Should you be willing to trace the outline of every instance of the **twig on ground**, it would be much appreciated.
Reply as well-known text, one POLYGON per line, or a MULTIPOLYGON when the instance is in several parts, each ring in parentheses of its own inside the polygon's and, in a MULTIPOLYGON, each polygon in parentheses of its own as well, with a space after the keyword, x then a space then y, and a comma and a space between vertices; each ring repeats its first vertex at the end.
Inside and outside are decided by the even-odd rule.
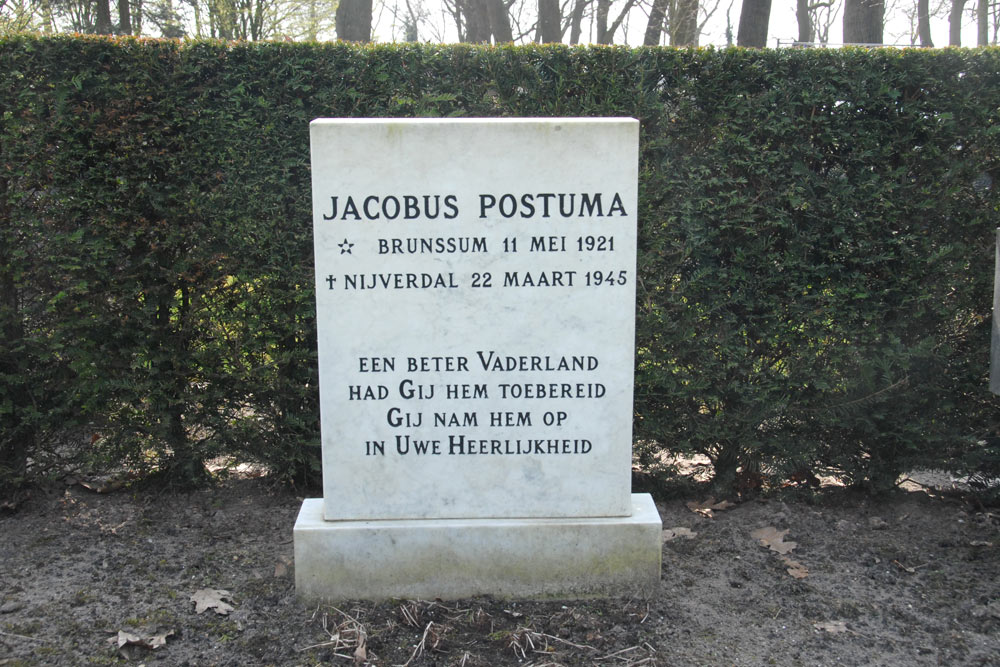
POLYGON ((404 619, 405 623, 416 628, 419 625, 417 616, 418 612, 415 603, 411 603, 400 605, 400 612, 404 619))
POLYGON ((578 644, 569 641, 556 636, 551 635, 543 633, 536 633, 535 634, 542 637, 554 640, 573 647, 582 649, 586 649, 597 652, 597 649, 588 645, 578 644))
POLYGON ((444 605, 437 601, 427 602, 427 608, 431 609, 435 607, 438 607, 450 613, 460 615, 469 611, 469 609, 461 609, 457 607, 453 608, 448 607, 444 605))
POLYGON ((596 648, 588 645, 578 644, 550 634, 538 632, 526 627, 519 627, 509 634, 507 645, 515 654, 523 659, 527 659, 527 652, 544 653, 550 652, 548 640, 558 642, 579 649, 584 649, 597 652, 596 648), (536 646, 536 642, 541 645, 541 650, 536 646))
POLYGON ((358 619, 345 612, 334 606, 333 609, 345 617, 358 624, 359 625, 363 625, 358 619))
POLYGON ((621 654, 637 650, 641 647, 637 646, 632 646, 606 655, 596 659, 599 660, 604 660, 612 658, 624 659, 620 658, 621 654))
POLYGON ((422 654, 425 648, 427 636, 434 624, 432 620, 427 625, 424 630, 422 637, 419 643, 415 646, 414 650, 406 663, 403 664, 402 667, 407 667, 418 657, 422 654))
MULTIPOLYGON (((321 621, 323 631, 329 636, 329 640, 311 645, 295 650, 299 653, 318 648, 332 648, 333 655, 350 659, 356 662, 363 661, 367 658, 367 631, 364 625, 355 617, 333 606, 334 610, 346 619, 331 630, 330 626, 330 616, 324 612, 321 621), (346 655, 337 651, 354 649, 353 655, 346 655)), ((318 609, 311 615, 314 620, 319 610, 318 609)))
POLYGON ((319 643, 307 646, 302 648, 296 649, 297 652, 304 652, 313 649, 318 648, 322 648, 330 646, 336 646, 339 648, 341 643, 342 643, 338 637, 337 639, 329 641, 319 643))

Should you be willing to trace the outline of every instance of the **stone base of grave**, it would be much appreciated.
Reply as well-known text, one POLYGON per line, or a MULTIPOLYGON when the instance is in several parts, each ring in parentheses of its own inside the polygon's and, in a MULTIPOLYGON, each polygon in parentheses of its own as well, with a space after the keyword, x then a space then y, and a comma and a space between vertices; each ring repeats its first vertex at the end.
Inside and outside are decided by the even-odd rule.
POLYGON ((298 597, 304 601, 411 599, 451 599, 482 595, 510 598, 572 598, 655 594, 660 579, 662 522, 649 494, 632 494, 633 514, 629 517, 574 519, 470 519, 359 521, 324 521, 322 499, 305 499, 294 528, 295 581, 298 597))

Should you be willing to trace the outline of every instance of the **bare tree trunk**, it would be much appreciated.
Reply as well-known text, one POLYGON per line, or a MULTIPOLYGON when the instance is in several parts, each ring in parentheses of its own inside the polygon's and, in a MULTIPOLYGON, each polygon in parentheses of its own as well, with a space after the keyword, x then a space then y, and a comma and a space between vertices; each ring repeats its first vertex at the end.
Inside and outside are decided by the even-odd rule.
POLYGON ((538 14, 540 38, 542 43, 557 43, 561 41, 562 36, 559 0, 538 0, 538 14))
POLYGON ((465 41, 469 43, 489 43, 491 34, 488 7, 480 0, 463 0, 459 3, 465 20, 465 41))
POLYGON ((184 323, 190 310, 190 295, 187 287, 181 283, 176 291, 179 300, 170 294, 158 305, 155 317, 158 332, 161 337, 158 343, 163 361, 158 363, 156 368, 163 393, 159 395, 158 415, 165 423, 164 438, 173 454, 166 464, 166 472, 170 480, 182 486, 197 485, 207 474, 198 452, 192 446, 184 423, 185 399, 187 381, 182 370, 177 367, 174 360, 189 347, 184 323))
POLYGON ((118 0, 119 28, 119 34, 124 35, 132 35, 130 9, 129 0, 118 0))
POLYGON ((966 0, 952 0, 949 18, 949 46, 961 46, 961 28, 962 14, 966 0))
POLYGON ((731 1, 729 8, 727 8, 726 17, 726 28, 725 32, 726 40, 726 46, 730 47, 734 45, 733 36, 733 31, 731 17, 731 11, 733 2, 731 1))
POLYGON ((582 31, 582 22, 584 11, 590 0, 575 0, 571 17, 570 26, 570 44, 579 44, 580 38, 582 31))
POLYGON ((918 0, 918 34, 921 46, 930 48, 934 46, 931 37, 930 22, 929 17, 930 13, 929 8, 929 0, 918 0))
POLYGON ((209 17, 209 31, 210 37, 227 40, 233 39, 235 28, 235 22, 233 19, 231 8, 225 3, 216 1, 208 3, 209 17))
POLYGON ((133 5, 135 11, 131 12, 131 23, 132 35, 137 37, 142 35, 142 22, 143 0, 136 0, 133 5))
POLYGON ((609 25, 609 20, 610 8, 613 0, 598 0, 596 16, 596 42, 599 44, 611 44, 615 33, 635 3, 635 0, 627 0, 617 18, 609 25))
POLYGON ((662 34, 669 0, 653 0, 648 21, 643 44, 647 46, 655 46, 659 45, 662 34))
POLYGON ((405 0, 407 13, 404 23, 405 42, 413 43, 419 41, 419 18, 417 14, 413 9, 409 0, 405 0))
POLYGON ((496 44, 513 42, 513 37, 508 12, 503 0, 485 0, 487 4, 487 13, 490 29, 496 44))
POLYGON ((445 0, 443 4, 445 9, 451 16, 454 21, 459 42, 463 43, 467 42, 464 28, 462 11, 461 0, 445 0))
POLYGON ((884 16, 884 0, 845 0, 845 5, 843 23, 844 42, 848 44, 883 44, 884 16))
POLYGON ((828 0, 822 3, 817 2, 810 5, 814 9, 811 16, 814 41, 824 45, 828 44, 830 32, 836 17, 836 12, 834 12, 832 7, 834 0, 828 0), (828 9, 824 16, 818 10, 822 8, 828 9))
POLYGON ((758 48, 765 48, 771 8, 771 0, 744 0, 741 12, 737 38, 738 46, 758 48))
POLYGON ((697 46, 699 37, 698 19, 698 0, 676 0, 674 7, 674 15, 669 18, 668 32, 671 38, 670 42, 672 46, 697 46))
POLYGON ((796 14, 798 29, 798 41, 801 43, 812 43, 814 40, 814 34, 808 0, 797 0, 796 5, 796 14))
POLYGON ((989 43, 989 0, 978 0, 977 7, 977 26, 978 30, 977 41, 977 46, 987 46, 989 43))
POLYGON ((101 34, 108 35, 112 34, 110 8, 110 0, 97 0, 96 5, 96 18, 95 27, 97 34, 101 34))
POLYGON ((597 0, 596 21, 596 42, 599 44, 610 44, 610 37, 608 33, 608 17, 610 8, 611 0, 597 0))
POLYGON ((345 41, 360 42, 371 42, 372 0, 340 0, 335 13, 335 24, 338 38, 345 41))

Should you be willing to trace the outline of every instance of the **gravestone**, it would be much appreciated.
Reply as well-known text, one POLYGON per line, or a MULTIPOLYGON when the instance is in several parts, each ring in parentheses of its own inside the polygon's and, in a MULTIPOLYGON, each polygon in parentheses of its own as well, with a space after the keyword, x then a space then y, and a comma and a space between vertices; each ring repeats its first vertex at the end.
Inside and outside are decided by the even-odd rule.
POLYGON ((621 594, 654 590, 660 571, 661 522, 651 497, 630 490, 635 295, 638 122, 631 119, 375 119, 317 119, 310 124, 324 498, 305 500, 294 529, 297 592, 304 599, 452 598, 480 594, 527 597, 621 594))

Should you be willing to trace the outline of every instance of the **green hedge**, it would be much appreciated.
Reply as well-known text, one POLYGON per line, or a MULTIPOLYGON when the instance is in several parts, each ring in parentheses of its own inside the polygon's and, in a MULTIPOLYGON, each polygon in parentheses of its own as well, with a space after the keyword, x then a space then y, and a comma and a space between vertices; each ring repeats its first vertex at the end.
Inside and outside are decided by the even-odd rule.
POLYGON ((1000 223, 1000 50, 704 50, 186 42, 18 36, 0 40, 0 326, 0 480, 9 487, 59 444, 133 466, 161 468, 181 480, 196 476, 204 459, 221 453, 263 461, 290 479, 315 474, 318 434, 307 122, 320 116, 631 116, 641 119, 640 230, 635 423, 637 454, 648 463, 662 462, 662 454, 707 454, 720 483, 744 489, 820 467, 831 467, 856 484, 885 487, 910 466, 997 469, 998 402, 987 389, 994 228, 1000 223))

